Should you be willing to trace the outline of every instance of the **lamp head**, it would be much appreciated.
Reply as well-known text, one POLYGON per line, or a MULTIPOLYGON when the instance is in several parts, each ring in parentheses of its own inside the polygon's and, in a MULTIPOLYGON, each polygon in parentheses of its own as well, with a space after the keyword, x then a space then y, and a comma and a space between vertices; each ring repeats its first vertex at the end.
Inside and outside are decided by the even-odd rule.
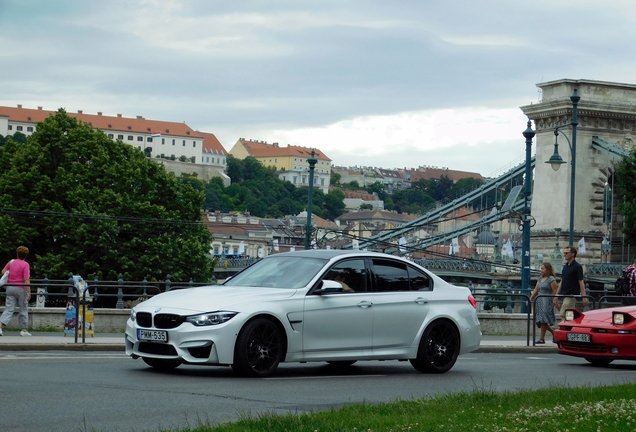
MULTIPOLYGON (((554 153, 546 163, 550 164, 552 168, 554 171, 558 171, 561 165, 565 163, 566 163, 559 154, 558 149, 558 142, 555 138, 554 151, 554 153)), ((554 135, 558 137, 558 133, 556 130, 554 135)))

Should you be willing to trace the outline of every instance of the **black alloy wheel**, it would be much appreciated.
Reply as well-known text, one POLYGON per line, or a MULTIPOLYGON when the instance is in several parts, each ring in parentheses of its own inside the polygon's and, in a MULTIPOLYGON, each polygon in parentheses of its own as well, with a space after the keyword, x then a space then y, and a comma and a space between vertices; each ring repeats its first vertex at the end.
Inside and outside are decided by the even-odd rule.
POLYGON ((283 338, 280 330, 270 319, 264 318, 258 318, 247 323, 240 331, 235 345, 234 360, 232 367, 240 375, 252 377, 264 377, 271 376, 276 370, 283 357, 283 338))
POLYGON ((460 340, 458 332, 454 325, 450 321, 444 320, 439 320, 430 324, 425 331, 421 339, 416 359, 411 359, 410 361, 413 367, 417 370, 424 373, 444 373, 450 370, 456 362, 460 349, 460 340))

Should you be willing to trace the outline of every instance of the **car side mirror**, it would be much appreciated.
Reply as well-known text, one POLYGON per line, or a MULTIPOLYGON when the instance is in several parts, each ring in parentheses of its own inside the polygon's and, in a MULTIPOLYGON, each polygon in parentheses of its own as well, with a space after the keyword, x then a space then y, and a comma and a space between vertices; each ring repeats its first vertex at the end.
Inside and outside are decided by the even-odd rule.
POLYGON ((339 282, 325 279, 321 283, 321 287, 313 292, 313 294, 321 295, 326 294, 340 293, 344 292, 343 286, 339 282))

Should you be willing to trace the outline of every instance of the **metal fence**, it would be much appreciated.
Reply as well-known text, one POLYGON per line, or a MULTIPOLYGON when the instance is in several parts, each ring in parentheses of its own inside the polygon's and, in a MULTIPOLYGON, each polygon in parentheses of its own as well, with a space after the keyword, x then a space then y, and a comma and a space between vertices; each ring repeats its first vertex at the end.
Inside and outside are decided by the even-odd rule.
MULTIPOLYGON (((183 288, 190 288, 198 286, 214 285, 218 282, 214 278, 210 283, 189 281, 173 281, 169 274, 164 281, 155 281, 149 282, 145 279, 141 281, 125 281, 120 274, 117 281, 101 281, 97 279, 85 281, 88 288, 81 294, 91 297, 96 307, 124 309, 127 301, 144 300, 159 293, 183 288)), ((72 273, 67 280, 37 279, 31 279, 30 284, 36 307, 65 307, 68 296, 75 297, 77 291, 72 273)), ((3 289, 0 293, 0 299, 3 305, 6 294, 3 289)), ((24 284, 12 284, 12 286, 24 286, 24 284)))

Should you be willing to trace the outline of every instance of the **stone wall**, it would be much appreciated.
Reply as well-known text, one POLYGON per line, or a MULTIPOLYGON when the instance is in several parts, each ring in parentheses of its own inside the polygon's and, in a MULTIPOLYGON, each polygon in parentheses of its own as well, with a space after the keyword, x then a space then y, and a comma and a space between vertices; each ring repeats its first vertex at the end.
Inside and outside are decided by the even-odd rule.
MULTIPOLYGON (((510 314, 498 313, 478 313, 483 335, 526 335, 527 323, 527 315, 519 313, 510 314)), ((130 309, 94 309, 94 324, 96 333, 124 333, 126 322, 130 314, 130 309)), ((50 330, 56 328, 62 331, 64 323, 66 308, 31 308, 29 312, 29 329, 36 331, 40 329, 50 330)), ((8 327, 13 328, 18 328, 18 317, 16 312, 12 318, 8 327)), ((0 307, 0 314, 5 308, 0 307)))

